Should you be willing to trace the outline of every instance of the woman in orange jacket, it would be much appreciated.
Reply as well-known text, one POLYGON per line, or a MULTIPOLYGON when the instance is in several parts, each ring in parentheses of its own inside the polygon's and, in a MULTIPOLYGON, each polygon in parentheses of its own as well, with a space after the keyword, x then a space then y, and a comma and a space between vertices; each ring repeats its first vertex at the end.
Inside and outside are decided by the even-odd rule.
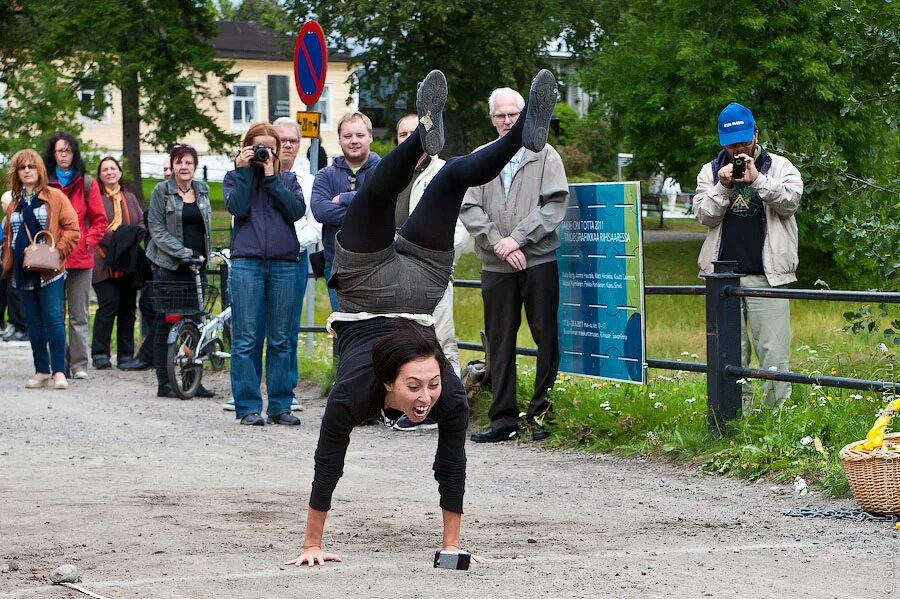
POLYGON ((26 314, 26 319, 36 373, 24 383, 26 388, 35 389, 52 385, 56 390, 69 388, 65 373, 65 332, 62 305, 66 274, 64 265, 56 272, 38 273, 24 269, 25 250, 33 241, 41 243, 47 242, 47 235, 37 235, 42 232, 48 232, 59 254, 61 266, 76 245, 80 236, 77 214, 64 193, 48 186, 47 173, 40 155, 31 148, 16 152, 9 164, 8 183, 13 196, 4 225, 4 240, 2 248, 2 268, 4 277, 11 277, 11 284, 20 291, 26 314))

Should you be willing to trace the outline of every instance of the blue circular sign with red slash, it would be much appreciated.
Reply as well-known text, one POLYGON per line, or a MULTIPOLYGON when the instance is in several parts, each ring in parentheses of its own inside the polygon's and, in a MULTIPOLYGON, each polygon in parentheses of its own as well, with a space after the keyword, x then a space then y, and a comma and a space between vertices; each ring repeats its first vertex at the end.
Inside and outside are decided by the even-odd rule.
POLYGON ((302 102, 308 106, 316 103, 323 91, 327 66, 327 51, 323 29, 317 21, 307 21, 300 29, 295 45, 293 58, 294 64, 295 84, 302 102))

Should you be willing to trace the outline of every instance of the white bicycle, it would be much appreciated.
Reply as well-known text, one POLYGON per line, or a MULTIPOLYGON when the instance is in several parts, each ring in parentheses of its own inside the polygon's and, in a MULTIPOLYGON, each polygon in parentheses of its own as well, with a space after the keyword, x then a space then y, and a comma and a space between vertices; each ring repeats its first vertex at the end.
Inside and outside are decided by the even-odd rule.
MULTIPOLYGON (((216 371, 223 371, 230 356, 231 338, 231 306, 226 306, 217 314, 211 314, 219 296, 219 289, 204 282, 202 276, 203 260, 193 258, 182 261, 194 272, 194 282, 151 281, 151 300, 156 311, 165 315, 166 322, 173 325, 167 337, 167 355, 166 362, 169 385, 180 399, 192 399, 200 387, 205 361, 216 371)), ((211 260, 223 261, 230 269, 231 263, 227 250, 212 252, 211 260)))

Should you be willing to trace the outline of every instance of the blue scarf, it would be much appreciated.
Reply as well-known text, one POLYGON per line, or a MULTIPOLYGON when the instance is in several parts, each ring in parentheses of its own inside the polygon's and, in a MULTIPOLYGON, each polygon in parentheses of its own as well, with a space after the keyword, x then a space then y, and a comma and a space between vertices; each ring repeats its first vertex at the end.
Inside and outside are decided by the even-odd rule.
POLYGON ((42 202, 35 193, 27 197, 23 189, 16 211, 21 214, 23 222, 19 228, 13 244, 13 267, 16 286, 19 289, 30 287, 36 288, 40 287, 40 273, 24 271, 24 252, 30 243, 26 227, 32 238, 39 233, 42 229, 34 213, 34 209, 42 202))
POLYGON ((55 173, 58 181, 61 187, 66 187, 73 180, 75 173, 74 168, 67 171, 62 170, 58 165, 55 168, 55 173))

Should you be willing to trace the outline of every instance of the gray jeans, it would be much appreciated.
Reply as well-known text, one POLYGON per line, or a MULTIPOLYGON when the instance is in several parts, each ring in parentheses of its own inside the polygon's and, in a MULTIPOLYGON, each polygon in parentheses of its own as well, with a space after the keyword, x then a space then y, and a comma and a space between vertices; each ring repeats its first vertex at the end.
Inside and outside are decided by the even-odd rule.
POLYGON ((76 269, 67 269, 65 296, 65 312, 68 316, 67 363, 72 375, 80 371, 87 371, 88 367, 89 347, 88 343, 89 325, 89 309, 91 290, 91 282, 93 270, 89 268, 80 268, 76 269))
POLYGON ((382 251, 371 253, 355 253, 344 249, 336 238, 333 271, 327 285, 337 291, 342 311, 348 312, 432 314, 445 293, 451 276, 454 251, 438 251, 415 245, 397 234, 392 245, 382 251))
MULTIPOLYGON (((751 347, 759 359, 759 368, 767 370, 788 371, 791 335, 789 299, 749 298, 742 298, 741 338, 742 342, 742 365, 747 366, 751 361, 751 347)), ((779 381, 763 381, 760 402, 755 401, 752 382, 745 383, 742 388, 742 413, 747 414, 760 405, 771 408, 780 408, 791 395, 791 383, 779 381)), ((743 275, 741 279, 741 287, 770 287, 765 275, 743 275)))

